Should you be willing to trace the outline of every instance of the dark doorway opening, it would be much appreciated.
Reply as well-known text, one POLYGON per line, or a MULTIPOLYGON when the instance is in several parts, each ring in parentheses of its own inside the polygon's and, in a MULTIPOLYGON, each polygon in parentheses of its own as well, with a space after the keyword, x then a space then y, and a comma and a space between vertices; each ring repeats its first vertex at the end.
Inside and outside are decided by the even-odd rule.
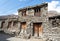
POLYGON ((3 21, 1 25, 1 28, 3 28, 5 21, 3 21))
POLYGON ((26 22, 21 22, 21 28, 25 30, 26 28, 26 22))

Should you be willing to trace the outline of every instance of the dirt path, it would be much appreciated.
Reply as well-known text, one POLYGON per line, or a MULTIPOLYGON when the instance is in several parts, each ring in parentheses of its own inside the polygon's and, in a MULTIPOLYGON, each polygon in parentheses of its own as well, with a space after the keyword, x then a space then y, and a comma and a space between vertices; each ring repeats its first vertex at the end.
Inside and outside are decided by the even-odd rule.
POLYGON ((0 33, 0 41, 42 41, 42 39, 32 39, 34 38, 28 39, 23 39, 15 37, 12 37, 8 35, 0 33))

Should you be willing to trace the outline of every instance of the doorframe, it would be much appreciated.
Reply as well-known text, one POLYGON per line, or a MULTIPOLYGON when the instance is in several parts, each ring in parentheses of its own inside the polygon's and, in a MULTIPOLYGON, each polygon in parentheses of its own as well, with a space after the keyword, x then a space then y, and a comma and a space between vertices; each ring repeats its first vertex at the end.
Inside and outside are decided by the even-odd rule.
MULTIPOLYGON (((33 31, 32 36, 34 36, 34 24, 40 24, 42 27, 42 22, 34 22, 33 25, 33 31)), ((42 33, 43 33, 43 32, 42 31, 42 33)), ((38 34, 38 36, 39 36, 39 35, 38 34)))

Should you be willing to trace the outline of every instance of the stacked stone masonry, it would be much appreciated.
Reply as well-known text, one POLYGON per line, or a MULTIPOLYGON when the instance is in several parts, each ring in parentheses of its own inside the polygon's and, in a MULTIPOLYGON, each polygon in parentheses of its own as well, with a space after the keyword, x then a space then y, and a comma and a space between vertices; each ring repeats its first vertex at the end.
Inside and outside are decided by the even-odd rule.
POLYGON ((40 39, 40 38, 44 39, 42 38, 48 38, 54 40, 52 41, 57 41, 55 40, 60 41, 60 16, 59 15, 57 16, 53 16, 49 17, 48 14, 48 3, 43 3, 43 4, 31 7, 29 7, 23 8, 18 10, 18 15, 2 16, 0 16, 0 31, 4 31, 5 33, 12 34, 21 38, 28 38, 26 39, 31 38, 32 38, 32 37, 40 39))

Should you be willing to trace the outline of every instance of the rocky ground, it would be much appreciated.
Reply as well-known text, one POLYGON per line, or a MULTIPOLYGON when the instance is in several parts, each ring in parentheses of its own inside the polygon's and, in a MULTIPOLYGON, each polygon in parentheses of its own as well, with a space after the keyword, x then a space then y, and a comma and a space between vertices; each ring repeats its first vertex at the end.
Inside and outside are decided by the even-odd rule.
POLYGON ((13 37, 9 35, 2 33, 0 33, 0 41, 42 41, 42 39, 33 39, 35 38, 27 39, 22 39, 17 37, 13 37))

